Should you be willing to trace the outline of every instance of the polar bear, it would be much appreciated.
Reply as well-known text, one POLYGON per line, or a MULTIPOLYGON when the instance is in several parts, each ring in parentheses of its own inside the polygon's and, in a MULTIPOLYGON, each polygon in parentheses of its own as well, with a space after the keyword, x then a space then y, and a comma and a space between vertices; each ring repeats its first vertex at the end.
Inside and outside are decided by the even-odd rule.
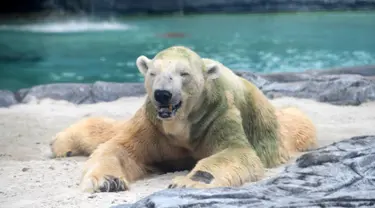
POLYGON ((302 112, 295 108, 275 109, 263 93, 252 83, 238 76, 218 61, 200 57, 195 51, 183 46, 173 46, 159 52, 152 60, 142 55, 137 58, 136 65, 145 78, 144 85, 147 93, 144 103, 129 120, 119 121, 107 118, 86 118, 72 125, 57 134, 51 145, 51 149, 56 157, 80 155, 88 155, 89 157, 85 164, 80 186, 83 191, 94 192, 113 192, 129 190, 131 183, 152 173, 160 173, 179 170, 191 170, 187 175, 174 178, 167 188, 208 188, 228 186, 239 186, 245 183, 262 179, 265 173, 265 168, 275 167, 288 161, 293 154, 316 146, 316 129, 311 120, 302 112))

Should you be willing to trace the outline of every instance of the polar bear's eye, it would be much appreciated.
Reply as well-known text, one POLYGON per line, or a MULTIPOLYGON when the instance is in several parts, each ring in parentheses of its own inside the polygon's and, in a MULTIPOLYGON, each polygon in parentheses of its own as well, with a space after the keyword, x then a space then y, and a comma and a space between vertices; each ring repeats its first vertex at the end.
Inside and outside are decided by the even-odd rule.
POLYGON ((155 73, 150 72, 150 76, 155 76, 155 73))
POLYGON ((180 75, 184 77, 189 76, 189 73, 185 72, 181 72, 180 75))

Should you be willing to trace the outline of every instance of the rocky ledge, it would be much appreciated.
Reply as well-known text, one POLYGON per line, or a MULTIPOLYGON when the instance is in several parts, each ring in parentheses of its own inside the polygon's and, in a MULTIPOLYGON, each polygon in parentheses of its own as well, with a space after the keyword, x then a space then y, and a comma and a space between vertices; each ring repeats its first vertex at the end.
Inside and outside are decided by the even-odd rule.
POLYGON ((136 208, 146 207, 161 208, 184 207, 224 207, 228 208, 249 207, 275 208, 320 207, 375 207, 375 191, 374 187, 375 171, 375 136, 359 136, 338 142, 307 153, 298 158, 294 164, 288 165, 282 173, 275 177, 255 183, 239 188, 190 189, 168 189, 157 192, 133 204, 127 204, 114 206, 113 208, 136 208))
POLYGON ((20 12, 64 11, 72 13, 112 14, 147 13, 186 12, 184 13, 199 12, 203 13, 219 11, 230 12, 242 12, 246 11, 255 12, 268 12, 291 11, 305 11, 328 10, 363 10, 375 8, 375 0, 317 0, 313 1, 309 0, 295 0, 291 1, 279 0, 262 1, 256 0, 165 0, 161 1, 139 0, 136 1, 132 0, 64 0, 29 0, 23 1, 19 0, 15 0, 6 3, 0 4, 0 9, 3 13, 20 12))
MULTIPOLYGON (((368 66, 359 68, 349 68, 334 70, 307 71, 300 73, 287 73, 257 74, 246 71, 236 71, 237 74, 252 82, 257 86, 271 99, 278 97, 285 96, 310 99, 337 105, 359 105, 362 103, 375 100, 375 66, 368 66)), ((137 96, 141 96, 145 95, 145 91, 143 83, 114 83, 98 81, 92 84, 64 83, 51 84, 36 86, 29 89, 22 89, 14 93, 9 91, 0 90, 0 107, 8 107, 20 103, 28 103, 34 100, 40 100, 46 98, 58 100, 65 100, 77 104, 83 104, 114 101, 122 97, 137 96)))

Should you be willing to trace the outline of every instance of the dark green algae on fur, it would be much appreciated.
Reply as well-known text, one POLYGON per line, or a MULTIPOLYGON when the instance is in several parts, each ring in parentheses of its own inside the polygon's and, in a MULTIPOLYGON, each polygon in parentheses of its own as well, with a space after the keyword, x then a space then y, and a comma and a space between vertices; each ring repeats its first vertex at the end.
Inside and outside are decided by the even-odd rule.
POLYGON ((250 144, 266 167, 273 167, 279 165, 281 161, 279 151, 278 124, 274 109, 260 90, 246 80, 241 79, 248 91, 247 92, 235 92, 230 84, 231 80, 226 80, 224 76, 220 78, 209 81, 210 88, 215 90, 210 92, 206 90, 203 94, 204 95, 202 107, 205 111, 198 111, 188 116, 189 120, 192 124, 191 131, 191 139, 192 145, 199 147, 200 144, 209 143, 215 146, 220 150, 224 149, 226 146, 231 147, 243 147, 250 144), (235 106, 240 110, 241 114, 240 125, 238 119, 234 119, 225 116, 229 108, 228 101, 225 92, 230 92, 234 97, 235 106), (271 106, 269 109, 265 106, 259 106, 263 104, 271 106), (266 102, 260 102, 255 99, 262 99, 266 102), (243 96, 245 99, 240 99, 239 96, 243 96), (219 131, 228 131, 229 129, 230 133, 219 131))
POLYGON ((279 125, 277 118, 275 114, 275 110, 272 105, 262 92, 254 85, 245 79, 241 78, 242 81, 246 87, 250 91, 244 94, 245 99, 242 103, 240 99, 236 99, 236 105, 240 109, 242 120, 243 118, 242 124, 249 141, 264 165, 268 168, 275 167, 281 163, 282 157, 279 151, 280 141, 278 137, 279 125), (257 99, 263 99, 263 102, 259 102, 257 99))

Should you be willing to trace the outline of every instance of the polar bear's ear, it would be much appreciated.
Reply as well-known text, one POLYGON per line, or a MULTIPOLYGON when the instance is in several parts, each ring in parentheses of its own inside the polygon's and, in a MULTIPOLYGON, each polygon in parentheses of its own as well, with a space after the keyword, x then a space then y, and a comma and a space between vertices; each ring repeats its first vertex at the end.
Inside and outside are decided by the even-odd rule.
POLYGON ((220 75, 220 69, 219 65, 215 63, 212 63, 206 66, 206 70, 207 78, 210 79, 215 79, 219 77, 220 75))
POLYGON ((136 63, 138 69, 143 75, 147 75, 146 74, 149 68, 149 63, 152 61, 146 57, 142 55, 137 58, 136 63))

